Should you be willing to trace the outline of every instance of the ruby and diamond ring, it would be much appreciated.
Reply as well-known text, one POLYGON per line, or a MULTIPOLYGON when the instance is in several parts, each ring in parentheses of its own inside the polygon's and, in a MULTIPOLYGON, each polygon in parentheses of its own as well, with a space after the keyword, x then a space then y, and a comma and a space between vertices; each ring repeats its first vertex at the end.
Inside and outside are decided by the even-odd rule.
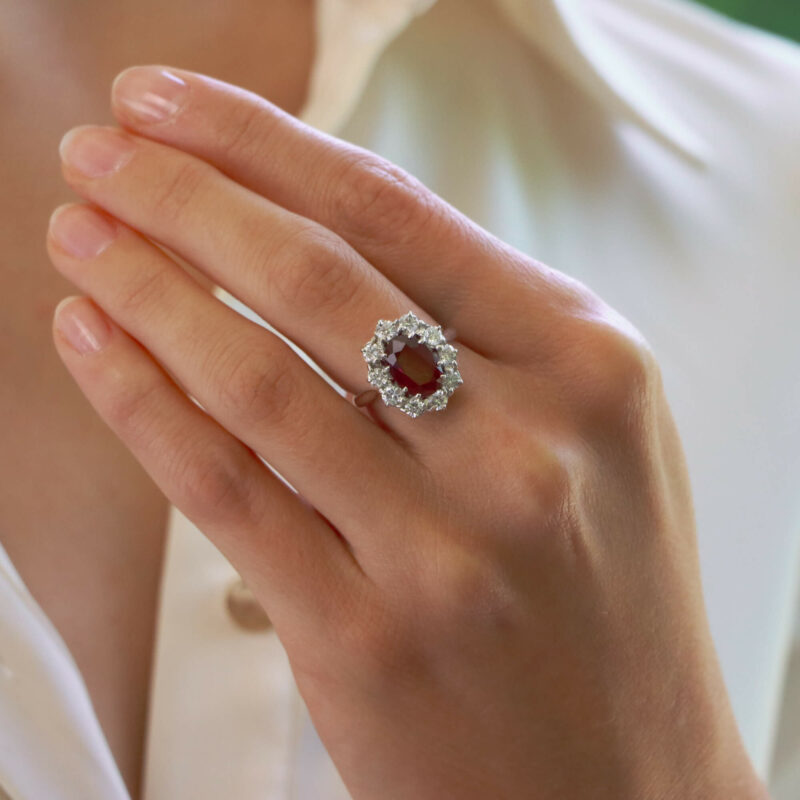
POLYGON ((384 404, 398 408, 415 419, 427 411, 442 411, 446 406, 449 398, 463 381, 458 369, 456 348, 447 341, 440 327, 424 322, 411 311, 396 320, 378 320, 373 338, 361 349, 368 368, 368 382, 379 391, 384 404))

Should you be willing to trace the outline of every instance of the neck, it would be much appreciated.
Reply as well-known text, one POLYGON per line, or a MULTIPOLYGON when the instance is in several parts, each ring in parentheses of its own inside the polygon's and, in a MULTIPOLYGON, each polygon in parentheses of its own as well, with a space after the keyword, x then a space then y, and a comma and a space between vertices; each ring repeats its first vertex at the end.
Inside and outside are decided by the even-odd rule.
POLYGON ((96 712, 133 797, 138 796, 165 512, 166 502, 132 457, 98 419, 56 356, 51 340, 50 321, 57 300, 76 291, 44 258, 43 239, 49 213, 60 203, 75 199, 60 179, 57 144, 66 129, 82 123, 114 123, 109 106, 110 83, 119 71, 133 64, 157 63, 197 70, 255 91, 295 114, 304 100, 313 48, 313 0, 0 0, 0 151, 2 155, 0 209, 0 278, 9 290, 0 299, 4 339, 18 346, 0 348, 0 435, 4 456, 0 469, 0 539, 23 578, 65 640, 87 684, 96 712), (125 553, 133 566, 128 580, 119 580, 119 553, 125 553))
POLYGON ((167 0, 79 0, 0 0, 1 40, 0 72, 4 77, 0 94, 16 87, 32 92, 45 103, 87 108, 87 104, 106 108, 110 83, 116 73, 133 64, 163 63, 203 72, 258 92, 292 113, 297 113, 304 100, 313 50, 313 0, 167 0))

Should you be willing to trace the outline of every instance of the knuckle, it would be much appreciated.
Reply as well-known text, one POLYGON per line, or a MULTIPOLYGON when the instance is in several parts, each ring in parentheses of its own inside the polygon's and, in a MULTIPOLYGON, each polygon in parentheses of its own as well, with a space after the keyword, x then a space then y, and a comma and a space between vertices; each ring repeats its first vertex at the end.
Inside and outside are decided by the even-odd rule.
POLYGON ((272 131, 280 119, 280 114, 269 114, 260 103, 253 102, 249 99, 240 99, 231 104, 229 113, 219 120, 218 140, 222 145, 225 152, 248 163, 260 160, 268 146, 268 140, 272 131))
POLYGON ((416 641, 411 624, 414 614, 409 609, 410 603, 397 602, 384 591, 376 592, 372 586, 350 593, 331 618, 327 634, 336 645, 336 652, 341 654, 341 672, 356 670, 365 684, 378 685, 387 680, 392 680, 399 670, 409 667, 416 657, 416 641))
POLYGON ((659 376, 658 364, 649 345, 640 334, 628 326, 621 328, 616 324, 604 321, 590 323, 588 329, 581 330, 576 345, 580 354, 576 380, 578 385, 573 387, 579 404, 583 406, 592 424, 612 425, 616 430, 619 424, 628 425, 640 418, 651 395, 652 388, 659 376))
POLYGON ((224 446, 211 446, 207 439, 191 440, 187 438, 178 440, 176 445, 173 430, 172 447, 169 440, 165 440, 164 417, 160 404, 166 400, 164 393, 173 391, 164 380, 132 380, 129 375, 121 370, 112 369, 107 372, 108 399, 104 409, 104 416, 110 425, 135 452, 148 454, 151 461, 157 456, 163 483, 177 498, 181 506, 195 516, 207 519, 241 513, 249 508, 249 469, 246 457, 224 446))
POLYGON ((333 199, 334 217, 347 230, 365 238, 373 238, 378 235, 385 236, 386 231, 390 231, 395 240, 403 240, 404 236, 417 231, 429 223, 435 215, 436 203, 432 194, 422 183, 404 170, 390 162, 373 154, 364 154, 350 162, 337 186, 333 199))
POLYGON ((211 358, 210 374, 216 375, 220 393, 220 402, 225 413, 233 415, 244 424, 253 424, 268 418, 271 426, 281 426, 288 417, 296 395, 295 378, 287 359, 278 357, 276 353, 267 353, 263 339, 253 341, 250 336, 244 336, 234 343, 221 348, 211 358))
POLYGON ((338 313, 349 305, 356 290, 351 268, 338 237, 313 224, 307 226, 303 225, 283 244, 280 264, 271 269, 273 286, 281 301, 291 308, 303 309, 304 313, 338 313))
POLYGON ((435 623, 433 627, 438 639, 448 631, 479 630, 504 630, 513 624, 516 605, 506 576, 492 555, 479 548, 451 547, 437 558, 427 577, 426 595, 430 598, 429 609, 435 623))
POLYGON ((131 377, 126 373, 117 369, 110 369, 105 373, 107 398, 104 409, 104 416, 110 425, 125 442, 139 449, 148 447, 153 434, 154 422, 157 417, 157 406, 160 401, 159 396, 164 387, 159 380, 149 380, 145 382, 131 377))
POLYGON ((167 287, 166 282, 169 275, 163 267, 148 266, 148 268, 135 271, 131 281, 118 291, 116 300, 119 312, 126 318, 139 317, 146 313, 152 308, 163 303, 167 287))
POLYGON ((180 500, 181 506, 196 520, 211 521, 224 519, 230 521, 235 518, 242 518, 251 512, 250 472, 249 465, 244 458, 233 453, 231 449, 223 446, 211 447, 206 439, 193 444, 187 444, 173 454, 168 470, 168 484, 180 500))
MULTIPOLYGON (((571 415, 562 421, 562 414, 572 414, 560 404, 555 411, 534 419, 526 415, 526 425, 521 427, 517 416, 507 416, 492 412, 474 443, 475 451, 485 453, 481 466, 470 475, 468 486, 471 496, 482 497, 483 487, 499 473, 505 477, 494 494, 504 509, 509 533, 526 539, 532 531, 547 530, 566 508, 574 495, 580 467, 580 448, 575 446, 577 439, 571 415)), ((497 531, 490 528, 478 533, 477 538, 485 545, 491 547, 498 539, 497 531)), ((465 541, 458 532, 456 541, 465 541)))
POLYGON ((573 471, 563 457, 550 448, 539 446, 536 452, 536 456, 526 474, 522 473, 525 479, 524 496, 525 518, 535 520, 538 528, 545 528, 550 521, 559 518, 573 494, 573 471))
POLYGON ((154 218, 158 219, 167 224, 174 224, 180 221, 194 203, 197 194, 207 175, 207 165, 191 157, 187 156, 180 158, 178 163, 172 167, 169 173, 158 186, 153 203, 152 211, 154 218))
POLYGON ((418 640, 411 634, 402 616, 380 606, 368 613, 362 613, 337 629, 337 640, 346 652, 348 662, 354 664, 358 670, 364 685, 378 686, 389 682, 396 683, 401 675, 418 675, 421 669, 418 640))

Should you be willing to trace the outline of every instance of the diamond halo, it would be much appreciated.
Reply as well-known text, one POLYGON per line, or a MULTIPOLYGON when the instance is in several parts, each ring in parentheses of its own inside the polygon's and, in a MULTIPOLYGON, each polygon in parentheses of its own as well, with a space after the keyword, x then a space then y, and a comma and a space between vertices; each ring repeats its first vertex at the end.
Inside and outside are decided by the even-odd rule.
POLYGON ((378 320, 373 337, 360 350, 368 366, 367 380, 380 392, 384 404, 398 408, 414 419, 427 411, 442 411, 446 406, 449 398, 463 381, 457 366, 457 349, 447 341, 440 326, 427 323, 417 317, 413 312, 409 312, 395 320, 378 320), (387 346, 399 337, 404 337, 412 347, 424 346, 429 351, 438 374, 436 378, 437 389, 426 396, 421 393, 410 393, 408 387, 400 384, 392 375, 392 369, 387 362, 387 346))

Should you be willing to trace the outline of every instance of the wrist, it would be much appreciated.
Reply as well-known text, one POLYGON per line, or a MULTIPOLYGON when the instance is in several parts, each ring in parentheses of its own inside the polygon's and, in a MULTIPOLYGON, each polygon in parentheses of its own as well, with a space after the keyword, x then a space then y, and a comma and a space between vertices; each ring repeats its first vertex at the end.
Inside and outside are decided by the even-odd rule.
MULTIPOLYGON (((672 773, 678 777, 673 781, 670 789, 658 796, 666 800, 770 800, 768 789, 758 775, 743 744, 732 711, 727 707, 723 722, 718 719, 713 731, 700 732, 689 749, 694 749, 695 757, 689 763, 693 765, 672 773)), ((686 756, 688 750, 680 747, 686 756)), ((682 736, 680 730, 674 735, 682 736)), ((647 792, 641 797, 650 797, 647 792)), ((686 737, 690 743, 693 737, 686 737)))
POLYGON ((671 684, 673 700, 667 707, 669 711, 664 716, 658 715, 653 704, 647 716, 649 725, 639 725, 639 734, 628 753, 635 765, 630 774, 635 776, 629 786, 634 791, 620 796, 636 800, 655 798, 662 800, 771 800, 767 788, 757 773, 742 740, 718 663, 711 653, 696 664, 697 669, 672 683, 665 678, 665 684, 671 684))

